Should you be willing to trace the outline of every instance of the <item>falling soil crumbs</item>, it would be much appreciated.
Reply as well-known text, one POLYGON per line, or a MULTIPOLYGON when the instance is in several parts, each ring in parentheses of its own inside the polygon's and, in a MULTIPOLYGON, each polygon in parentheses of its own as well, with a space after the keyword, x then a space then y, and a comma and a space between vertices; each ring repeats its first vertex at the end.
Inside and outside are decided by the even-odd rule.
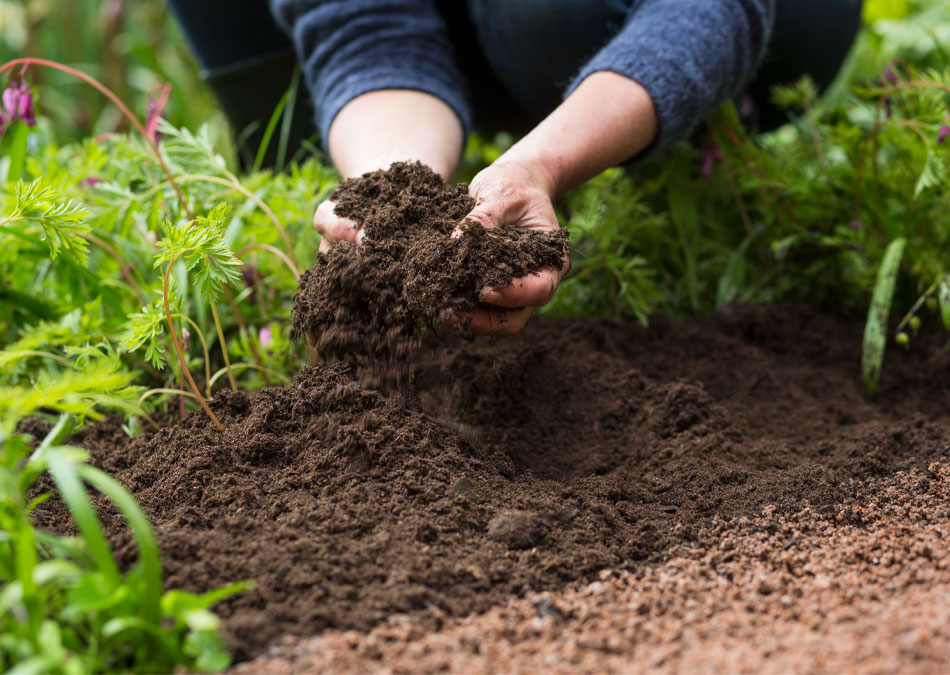
MULTIPOLYGON (((816 671, 859 662, 853 644, 866 644, 865 664, 934 670, 950 654, 950 504, 950 358, 937 336, 917 338, 911 351, 891 350, 878 397, 865 395, 856 366, 862 328, 795 306, 734 308, 677 324, 659 317, 647 328, 598 320, 534 319, 518 336, 500 341, 442 336, 436 345, 405 347, 415 364, 410 389, 385 395, 367 386, 353 363, 317 364, 304 369, 289 386, 216 395, 211 405, 226 429, 221 434, 198 413, 160 431, 129 441, 115 423, 90 428, 73 440, 133 491, 156 526, 169 586, 201 591, 240 579, 254 579, 256 588, 217 605, 229 642, 246 670, 507 670, 754 669, 762 663, 816 671)), ((445 240, 472 204, 422 171, 401 167, 394 176, 373 175, 339 192, 337 207, 366 223, 365 252, 337 245, 302 279, 294 319, 299 333, 310 335, 318 352, 373 357, 416 335, 417 317, 432 317, 445 307, 473 307, 480 285, 503 283, 476 270, 458 291, 444 291, 441 302, 412 291, 410 224, 422 222, 445 261, 465 253, 445 240), (368 284, 331 315, 331 292, 357 272, 368 284), (390 326, 390 338, 373 344, 343 325, 390 326), (387 304, 373 304, 374 289, 389 292, 387 304)), ((135 560, 134 543, 118 514, 102 503, 103 522, 124 566, 135 560)), ((40 525, 68 531, 70 517, 52 499, 36 510, 40 525)), ((495 267, 517 276, 540 264, 536 251, 495 267)))

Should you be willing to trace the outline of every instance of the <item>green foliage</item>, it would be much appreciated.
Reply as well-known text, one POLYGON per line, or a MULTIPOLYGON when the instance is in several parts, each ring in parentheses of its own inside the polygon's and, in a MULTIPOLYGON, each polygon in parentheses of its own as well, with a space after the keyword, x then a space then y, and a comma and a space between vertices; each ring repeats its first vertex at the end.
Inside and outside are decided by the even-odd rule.
POLYGON ((180 258, 189 272, 197 269, 194 278, 195 285, 206 302, 217 302, 220 297, 222 284, 235 285, 242 279, 239 270, 241 263, 228 247, 224 240, 226 221, 231 208, 227 203, 216 205, 207 216, 200 216, 191 222, 176 224, 167 219, 162 222, 161 229, 166 238, 157 243, 158 252, 153 266, 170 265, 180 258))
POLYGON ((807 302, 823 310, 850 317, 868 316, 869 338, 863 350, 866 378, 871 388, 877 384, 888 334, 894 336, 911 320, 950 327, 950 241, 950 228, 945 217, 950 201, 950 137, 940 130, 950 123, 950 57, 940 46, 950 34, 950 12, 945 5, 907 1, 897 15, 880 3, 867 3, 874 21, 863 31, 845 73, 853 82, 835 85, 822 98, 808 78, 773 91, 774 100, 787 107, 790 123, 774 132, 753 137, 744 130, 732 105, 726 105, 690 140, 679 144, 670 156, 642 161, 623 174, 616 169, 578 188, 563 201, 563 222, 573 232, 574 269, 546 311, 644 319, 655 311, 673 315, 712 310, 728 303, 807 302), (886 254, 899 239, 905 242, 901 266, 879 282, 878 272, 887 268, 886 254), (905 319, 889 334, 887 317, 906 313, 905 319), (891 296, 881 303, 884 280, 891 279, 891 296))
MULTIPOLYGON (((906 242, 903 238, 897 238, 888 247, 878 272, 864 333, 862 371, 865 383, 870 391, 877 390, 887 339, 887 321, 889 316, 901 259, 906 242)), ((907 343, 907 334, 899 333, 904 336, 902 342, 907 343)))
POLYGON ((145 358, 156 368, 160 370, 165 367, 165 345, 163 339, 166 319, 162 300, 157 300, 151 304, 143 306, 140 312, 130 314, 126 332, 120 342, 121 347, 132 353, 146 344, 145 358))
MULTIPOLYGON (((15 189, 12 211, 0 219, 0 227, 5 227, 5 232, 12 233, 17 225, 32 224, 39 227, 41 237, 48 245, 51 258, 55 260, 61 252, 69 255, 83 267, 87 262, 88 243, 80 236, 91 229, 82 223, 88 212, 75 202, 58 196, 52 186, 46 184, 40 177, 28 184, 19 180, 15 189)), ((20 236, 31 236, 30 230, 16 230, 20 236)))
POLYGON ((157 543, 144 512, 124 486, 88 463, 85 451, 61 444, 73 428, 70 416, 65 414, 32 453, 25 437, 0 431, 0 581, 0 667, 9 672, 169 672, 180 666, 201 671, 221 670, 229 664, 229 657, 218 631, 219 620, 207 610, 218 601, 249 587, 238 583, 200 596, 173 589, 162 594, 162 574, 157 543), (86 482, 113 504, 127 521, 138 550, 138 562, 129 572, 122 572, 114 559, 85 486, 86 482), (27 500, 38 478, 48 472, 75 521, 79 536, 64 537, 36 531, 29 516, 33 509, 49 497, 49 493, 27 500))

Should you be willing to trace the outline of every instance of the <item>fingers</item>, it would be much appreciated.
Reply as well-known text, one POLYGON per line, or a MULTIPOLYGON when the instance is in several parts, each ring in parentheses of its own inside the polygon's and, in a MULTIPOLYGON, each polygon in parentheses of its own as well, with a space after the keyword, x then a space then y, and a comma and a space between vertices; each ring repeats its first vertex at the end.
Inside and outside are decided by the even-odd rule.
POLYGON ((560 274, 551 267, 540 268, 538 273, 514 279, 510 285, 503 288, 493 288, 487 287, 482 290, 482 302, 506 308, 537 307, 545 305, 553 296, 557 288, 560 274))
POLYGON ((533 312, 533 308, 527 307, 511 310, 501 308, 495 309, 477 309, 471 312, 453 312, 444 323, 450 325, 457 325, 468 329, 472 334, 505 337, 513 335, 523 328, 533 312))
POLYGON ((321 251, 326 251, 324 247, 340 241, 348 241, 355 244, 361 244, 363 237, 363 229, 361 225, 352 219, 339 217, 334 212, 335 202, 328 200, 323 202, 317 207, 314 217, 314 227, 321 236, 321 251))

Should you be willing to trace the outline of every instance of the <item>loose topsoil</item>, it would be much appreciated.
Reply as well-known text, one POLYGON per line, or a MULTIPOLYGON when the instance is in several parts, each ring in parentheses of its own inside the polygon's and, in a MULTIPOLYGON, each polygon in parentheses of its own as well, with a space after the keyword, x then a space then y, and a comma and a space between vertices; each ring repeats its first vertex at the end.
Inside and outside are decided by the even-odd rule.
MULTIPOLYGON (((890 350, 879 395, 867 397, 858 377, 861 326, 822 317, 802 307, 778 307, 736 308, 677 324, 659 317, 647 328, 598 320, 534 320, 515 338, 466 340, 441 334, 438 345, 415 350, 412 390, 385 396, 361 383, 359 368, 348 363, 316 364, 299 373, 290 386, 216 395, 211 405, 226 429, 220 434, 203 415, 194 414, 177 425, 130 441, 115 427, 98 427, 73 441, 91 450, 93 462, 116 475, 141 501, 157 530, 169 585, 200 591, 240 579, 254 579, 256 588, 216 607, 238 658, 255 656, 284 634, 307 636, 329 628, 368 630, 396 614, 407 613, 433 629, 445 619, 483 611, 529 592, 565 590, 592 580, 605 568, 636 573, 662 563, 676 550, 707 545, 700 533, 761 512, 767 504, 774 519, 789 518, 807 508, 811 518, 837 519, 865 482, 946 457, 950 425, 950 358, 937 338, 919 337, 910 351, 890 350)), ((327 291, 318 272, 303 279, 294 321, 333 353, 351 353, 363 337, 322 337, 317 330, 340 320, 317 318, 327 291)), ((105 524, 124 564, 134 561, 134 546, 119 516, 104 507, 105 524)), ((37 510, 38 521, 56 529, 68 528, 68 516, 51 501, 37 510)), ((384 307, 367 300, 366 326, 377 325, 384 307)), ((444 238, 465 204, 437 226, 444 238)), ((406 336, 413 309, 392 324, 406 336)), ((372 211, 365 211, 368 241, 386 238, 369 230, 372 211)), ((333 266, 333 251, 317 265, 333 266)), ((395 198, 379 186, 389 205, 395 198)))
POLYGON ((364 236, 360 247, 342 241, 318 257, 317 264, 302 276, 294 303, 292 336, 306 336, 318 356, 356 359, 383 375, 397 375, 405 370, 406 360, 421 343, 423 336, 434 337, 428 327, 446 310, 472 310, 479 306, 481 291, 487 287, 503 288, 517 278, 546 267, 561 267, 567 231, 533 231, 510 226, 489 229, 465 218, 474 206, 466 184, 448 185, 435 173, 418 162, 393 164, 388 171, 376 171, 344 182, 329 196, 335 203, 334 214, 363 224, 364 236))

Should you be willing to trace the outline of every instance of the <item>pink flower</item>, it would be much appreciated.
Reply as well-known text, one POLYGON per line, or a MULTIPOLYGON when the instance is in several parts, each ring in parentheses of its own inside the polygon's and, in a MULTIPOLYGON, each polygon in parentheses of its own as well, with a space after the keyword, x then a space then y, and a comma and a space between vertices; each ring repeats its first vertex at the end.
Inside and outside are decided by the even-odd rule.
POLYGON ((190 336, 191 336, 190 332, 187 328, 183 328, 182 333, 183 351, 187 351, 189 347, 190 340, 190 336))
POLYGON ((949 134, 950 136, 950 127, 944 123, 939 128, 937 137, 936 142, 941 145, 949 134))
POLYGON ((703 149, 700 156, 701 166, 701 170, 704 180, 709 181, 711 177, 712 171, 715 165, 722 162, 723 158, 720 147, 715 141, 710 141, 703 149))
POLYGON ((21 80, 18 84, 12 84, 4 90, 0 99, 2 103, 2 110, 0 110, 0 125, 12 122, 18 119, 22 120, 28 127, 36 127, 35 111, 32 92, 29 86, 21 80))
POLYGON ((266 349, 273 341, 273 335, 271 329, 266 326, 261 328, 259 332, 259 340, 261 347, 266 349))

